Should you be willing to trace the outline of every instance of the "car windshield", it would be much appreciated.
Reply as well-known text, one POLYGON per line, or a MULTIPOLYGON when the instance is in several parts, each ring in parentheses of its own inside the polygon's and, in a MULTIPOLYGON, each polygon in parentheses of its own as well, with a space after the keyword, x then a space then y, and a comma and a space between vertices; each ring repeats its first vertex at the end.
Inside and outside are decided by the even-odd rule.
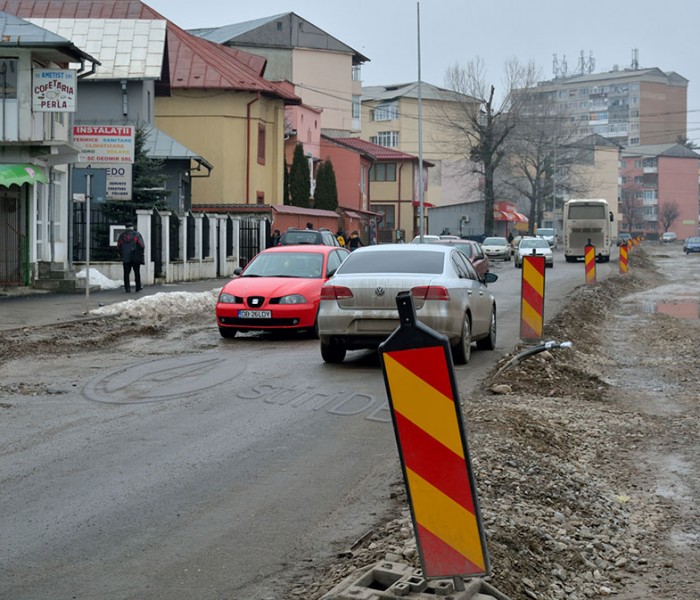
POLYGON ((553 236, 554 234, 554 230, 552 229, 541 228, 537 229, 537 235, 544 236, 553 236))
POLYGON ((482 245, 497 246, 504 246, 508 244, 506 238, 500 237, 489 237, 484 240, 482 245))
POLYGON ((691 237, 687 239, 688 244, 689 243, 700 243, 700 237, 691 237))
POLYGON ((406 274, 410 273, 431 274, 439 274, 443 272, 444 252, 416 251, 383 251, 381 252, 354 252, 346 259, 338 270, 338 274, 360 274, 393 273, 406 274))
POLYGON ((246 268, 241 277, 281 277, 304 278, 322 278, 323 255, 319 253, 283 252, 260 253, 246 268))
POLYGON ((523 239, 520 243, 520 248, 549 248, 549 246, 545 240, 541 239, 523 239))

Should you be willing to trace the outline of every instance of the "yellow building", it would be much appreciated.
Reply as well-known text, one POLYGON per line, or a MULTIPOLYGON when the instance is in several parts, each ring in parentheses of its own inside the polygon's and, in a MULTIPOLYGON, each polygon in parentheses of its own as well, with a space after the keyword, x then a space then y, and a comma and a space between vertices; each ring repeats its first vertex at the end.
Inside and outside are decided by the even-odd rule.
MULTIPOLYGON (((480 200, 478 185, 479 179, 466 159, 460 156, 452 141, 456 135, 449 125, 449 121, 459 120, 465 105, 477 101, 467 96, 422 82, 420 86, 422 124, 422 154, 424 159, 431 162, 429 194, 433 205, 442 206, 480 200)), ((362 138, 376 144, 417 156, 419 155, 419 135, 418 82, 388 86, 366 86, 362 88, 362 138)))

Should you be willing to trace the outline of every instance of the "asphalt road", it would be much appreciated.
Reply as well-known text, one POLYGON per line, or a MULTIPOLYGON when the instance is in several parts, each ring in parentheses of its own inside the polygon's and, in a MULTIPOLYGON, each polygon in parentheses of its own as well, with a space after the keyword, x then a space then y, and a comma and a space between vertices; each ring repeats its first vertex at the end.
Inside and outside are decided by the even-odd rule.
MULTIPOLYGON (((286 577, 306 563, 330 557, 369 530, 387 509, 389 494, 400 473, 381 370, 374 353, 352 352, 341 366, 322 363, 317 340, 256 335, 221 340, 212 323, 184 324, 165 340, 144 336, 105 346, 96 352, 18 360, 0 366, 2 381, 31 384, 34 393, 19 393, 2 400, 12 406, 0 423, 0 597, 13 600, 126 599, 210 600, 283 597, 286 577)), ((454 370, 460 393, 467 394, 503 354, 510 352, 519 338, 521 271, 509 263, 497 263, 492 269, 501 278, 491 286, 499 306, 498 341, 496 352, 473 352, 470 364, 454 370)), ((554 315, 570 290, 584 282, 584 264, 567 264, 558 250, 554 268, 546 270, 545 320, 554 315)), ((617 272, 618 263, 598 264, 598 278, 617 272)))

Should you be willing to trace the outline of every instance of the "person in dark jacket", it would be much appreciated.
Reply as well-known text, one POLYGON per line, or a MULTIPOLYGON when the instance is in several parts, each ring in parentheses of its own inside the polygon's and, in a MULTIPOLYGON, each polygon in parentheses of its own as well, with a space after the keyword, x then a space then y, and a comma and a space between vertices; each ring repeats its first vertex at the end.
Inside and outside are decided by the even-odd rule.
POLYGON ((346 242, 346 246, 351 252, 358 248, 364 245, 361 239, 357 230, 356 230, 351 233, 350 238, 346 242))
POLYGON ((134 229, 132 223, 127 223, 125 231, 120 234, 117 243, 117 249, 123 264, 124 289, 128 294, 131 290, 130 285, 130 274, 133 268, 134 275, 135 291, 138 292, 142 289, 140 273, 140 267, 144 262, 144 254, 145 246, 143 238, 139 232, 134 229))

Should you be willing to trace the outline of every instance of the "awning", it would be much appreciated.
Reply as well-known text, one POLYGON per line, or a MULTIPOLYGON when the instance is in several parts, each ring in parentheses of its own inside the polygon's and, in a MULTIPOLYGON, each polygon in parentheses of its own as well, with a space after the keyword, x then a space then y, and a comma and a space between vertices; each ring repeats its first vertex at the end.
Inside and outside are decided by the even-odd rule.
MULTIPOLYGON (((423 204, 425 208, 430 208, 435 206, 435 205, 429 202, 424 201, 423 204)), ((419 207, 420 203, 420 201, 414 200, 412 203, 413 207, 419 207)))
POLYGON ((12 185, 20 186, 25 183, 33 185, 38 182, 47 183, 48 180, 43 168, 32 164, 24 163, 22 164, 0 164, 0 186, 9 187, 12 185))
POLYGON ((494 210, 493 212, 495 221, 504 221, 518 223, 528 223, 528 218, 524 214, 514 211, 510 211, 494 210))

